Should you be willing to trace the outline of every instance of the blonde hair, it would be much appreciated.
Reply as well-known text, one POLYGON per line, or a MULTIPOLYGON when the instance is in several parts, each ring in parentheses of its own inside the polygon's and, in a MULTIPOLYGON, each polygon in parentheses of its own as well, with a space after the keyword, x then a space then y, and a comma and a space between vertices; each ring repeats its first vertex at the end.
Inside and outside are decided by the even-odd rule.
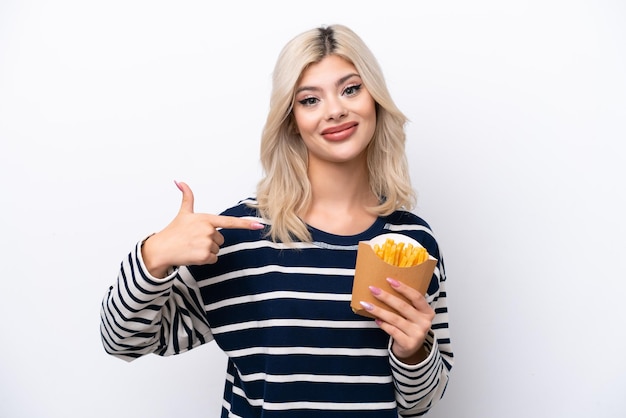
POLYGON ((332 25, 313 29, 300 34, 288 42, 280 53, 274 69, 269 113, 262 133, 260 159, 265 175, 257 185, 257 206, 261 215, 271 223, 269 234, 274 241, 290 242, 297 240, 308 242, 311 238, 307 225, 297 215, 305 213, 311 202, 311 186, 307 176, 307 150, 296 129, 295 122, 292 112, 296 87, 303 72, 309 66, 320 61, 328 55, 340 56, 353 64, 376 104, 377 120, 374 136, 367 149, 367 159, 370 187, 380 203, 367 209, 378 216, 385 216, 401 208, 411 210, 415 203, 415 194, 411 185, 405 149, 405 126, 407 119, 394 103, 387 88, 382 71, 375 57, 359 36, 347 27, 340 25, 332 25))

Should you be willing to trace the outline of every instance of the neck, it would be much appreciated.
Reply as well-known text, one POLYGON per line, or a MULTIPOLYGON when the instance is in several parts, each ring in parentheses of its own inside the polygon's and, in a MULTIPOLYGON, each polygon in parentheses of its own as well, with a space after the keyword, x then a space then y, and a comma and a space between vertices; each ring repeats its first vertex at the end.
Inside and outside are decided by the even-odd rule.
POLYGON ((361 232, 368 228, 374 221, 376 217, 369 212, 366 208, 378 204, 376 197, 370 189, 366 164, 362 162, 357 163, 352 162, 348 164, 326 164, 322 167, 318 164, 309 167, 309 177, 312 188, 312 202, 307 212, 302 217, 309 225, 328 232, 343 235, 353 235, 361 232))
POLYGON ((308 175, 312 187, 313 199, 313 204, 320 204, 344 207, 355 206, 359 206, 372 203, 372 194, 370 190, 367 168, 365 162, 351 162, 344 164, 330 164, 326 163, 321 168, 319 163, 309 167, 308 175))

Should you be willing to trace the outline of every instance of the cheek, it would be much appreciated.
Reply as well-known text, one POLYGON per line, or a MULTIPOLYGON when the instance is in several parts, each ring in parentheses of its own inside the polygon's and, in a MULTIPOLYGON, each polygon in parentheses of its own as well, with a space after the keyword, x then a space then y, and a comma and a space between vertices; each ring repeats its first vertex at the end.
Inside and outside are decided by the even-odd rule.
POLYGON ((364 114, 368 115, 368 119, 376 121, 376 105, 374 101, 370 96, 368 101, 364 104, 364 114))
POLYGON ((304 114, 300 112, 296 112, 294 115, 294 120, 297 131, 301 134, 305 134, 309 133, 313 131, 317 125, 315 119, 311 117, 311 115, 304 114))
POLYGON ((374 103, 368 103, 361 108, 361 113, 360 113, 364 120, 366 120, 370 126, 374 129, 377 121, 377 116, 376 107, 374 103))

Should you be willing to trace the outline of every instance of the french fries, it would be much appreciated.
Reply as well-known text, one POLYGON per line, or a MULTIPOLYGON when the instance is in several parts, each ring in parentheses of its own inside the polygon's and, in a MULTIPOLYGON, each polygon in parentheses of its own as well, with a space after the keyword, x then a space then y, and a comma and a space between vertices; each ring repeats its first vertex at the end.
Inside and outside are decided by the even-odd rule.
POLYGON ((387 238, 383 244, 375 244, 373 247, 374 252, 382 259, 389 264, 401 267, 409 267, 414 266, 428 260, 429 256, 425 248, 410 243, 406 244, 403 242, 396 243, 393 239, 387 238))

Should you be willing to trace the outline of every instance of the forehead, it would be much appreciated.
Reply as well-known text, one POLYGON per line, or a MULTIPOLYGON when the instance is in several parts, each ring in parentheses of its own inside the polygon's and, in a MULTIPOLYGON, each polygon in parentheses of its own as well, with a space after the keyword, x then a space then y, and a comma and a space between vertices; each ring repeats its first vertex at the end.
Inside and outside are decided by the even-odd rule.
POLYGON ((316 85, 329 83, 333 84, 338 80, 350 74, 358 75, 356 68, 351 62, 337 55, 328 55, 318 62, 310 65, 302 72, 298 86, 316 85))

